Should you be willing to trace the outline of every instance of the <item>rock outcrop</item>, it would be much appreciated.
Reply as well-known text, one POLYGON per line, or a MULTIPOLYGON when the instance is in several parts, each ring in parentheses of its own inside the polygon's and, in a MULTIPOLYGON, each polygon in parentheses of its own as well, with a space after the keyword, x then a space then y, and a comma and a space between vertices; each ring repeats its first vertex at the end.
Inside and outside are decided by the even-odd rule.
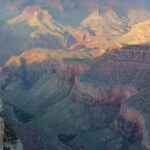
MULTIPOLYGON (((8 149, 13 150, 23 150, 23 148, 22 144, 20 140, 17 136, 15 132, 13 130, 11 126, 6 123, 2 117, 0 117, 0 150, 8 149)), ((0 112, 4 111, 3 110, 3 105, 1 97, 0 99, 0 112)))
POLYGON ((132 45, 142 44, 149 43, 150 41, 150 35, 149 37, 150 29, 149 31, 150 25, 150 20, 146 20, 148 21, 141 22, 137 24, 132 26, 128 33, 124 35, 123 36, 120 41, 122 42, 120 43, 124 43, 132 45))

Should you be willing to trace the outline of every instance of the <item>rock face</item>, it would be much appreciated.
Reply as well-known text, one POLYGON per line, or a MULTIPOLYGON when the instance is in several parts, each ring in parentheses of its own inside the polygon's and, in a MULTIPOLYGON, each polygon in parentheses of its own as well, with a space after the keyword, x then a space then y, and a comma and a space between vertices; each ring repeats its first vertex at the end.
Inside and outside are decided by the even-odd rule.
MULTIPOLYGON (((106 55, 104 59, 99 60, 99 64, 100 63, 104 64, 98 68, 94 66, 98 63, 98 59, 94 64, 91 70, 90 69, 88 70, 89 74, 87 78, 89 82, 90 81, 95 79, 97 84, 102 84, 107 87, 115 87, 115 85, 124 85, 124 89, 126 85, 132 86, 136 89, 134 92, 135 95, 130 98, 125 98, 126 100, 121 102, 123 102, 120 109, 118 127, 121 128, 121 133, 123 134, 123 138, 127 140, 126 142, 128 143, 132 143, 134 141, 130 141, 131 138, 135 137, 135 139, 139 139, 140 143, 143 143, 145 148, 149 149, 149 125, 148 127, 149 118, 147 118, 147 116, 149 112, 145 109, 144 109, 148 103, 147 99, 149 94, 143 89, 149 88, 149 82, 150 78, 148 74, 149 74, 150 65, 149 64, 149 45, 143 45, 139 46, 135 45, 136 46, 126 46, 123 48, 119 50, 114 50, 107 54, 106 55), (111 84, 111 81, 115 81, 113 82, 111 84), (92 75, 97 74, 94 76, 92 75)), ((131 95, 132 91, 127 94, 131 95)), ((121 91, 117 93, 121 93, 124 91, 121 91)), ((113 89, 115 90, 113 91, 119 91, 117 90, 113 89)), ((113 97, 111 96, 110 100, 113 97)))
MULTIPOLYGON (((12 55, 19 54, 25 50, 34 48, 36 47, 53 49, 57 49, 78 50, 83 48, 92 49, 105 49, 108 47, 112 47, 112 45, 119 45, 121 41, 126 44, 129 44, 130 37, 135 38, 133 35, 125 36, 133 26, 141 22, 144 22, 149 19, 149 11, 142 4, 139 10, 132 2, 122 2, 122 4, 118 1, 119 6, 110 5, 111 2, 92 1, 92 2, 79 1, 75 2, 71 1, 45 1, 42 3, 44 1, 26 1, 22 0, 20 3, 18 0, 12 1, 7 0, 6 5, 3 1, 1 4, 4 14, 1 15, 3 24, 0 30, 0 41, 1 49, 0 53, 1 61, 0 63, 2 64, 12 55), (131 6, 129 7, 125 7, 122 5, 131 6), (3 8, 3 4, 7 6, 3 8), (4 44, 6 40, 8 44, 4 44), (122 35, 124 40, 120 41, 122 39, 122 35), (69 21, 71 17, 71 21, 69 21), (8 22, 8 24, 4 23, 8 22), (75 24, 71 22, 75 22, 75 24)), ((133 43, 138 44, 148 42, 148 36, 142 29, 138 29, 142 31, 142 37, 144 37, 144 42, 140 34, 140 40, 136 38, 133 43)))
POLYGON ((150 42, 150 38, 149 33, 150 33, 149 29, 150 25, 150 21, 148 20, 149 21, 145 21, 137 24, 132 27, 129 32, 122 37, 121 42, 124 43, 132 45, 141 44, 148 43, 150 42))
MULTIPOLYGON (((33 30, 29 31, 32 40, 34 44, 38 45, 41 47, 52 48, 56 49, 63 48, 74 50, 84 48, 93 49, 97 48, 106 47, 119 40, 121 36, 122 38, 121 42, 128 44, 139 44, 149 42, 148 40, 142 39, 141 35, 146 38, 148 38, 148 34, 143 31, 143 28, 145 31, 148 27, 144 21, 148 20, 150 15, 149 11, 141 7, 139 16, 138 20, 135 14, 138 12, 137 9, 130 10, 124 15, 120 14, 114 9, 110 7, 109 9, 105 9, 101 12, 97 7, 96 11, 92 10, 92 12, 89 16, 85 17, 77 27, 74 27, 70 25, 65 25, 60 23, 53 18, 49 11, 33 5, 34 6, 29 6, 25 7, 22 13, 18 16, 12 19, 8 20, 8 24, 14 27, 17 25, 21 26, 22 24, 26 24, 30 30, 31 27, 33 30), (140 39, 135 39, 136 41, 131 43, 132 39, 138 36, 134 36, 134 32, 136 33, 138 27, 140 35, 140 39), (140 24, 137 28, 135 24, 143 21, 144 27, 140 24), (133 27, 132 31, 128 33, 129 29, 133 27)), ((95 3, 97 2, 92 2, 95 3)))
MULTIPOLYGON (((1 117, 0 118, 0 150, 8 149, 13 150, 23 150, 23 148, 22 144, 20 140, 15 134, 12 128, 11 130, 11 127, 8 127, 5 123, 4 119, 1 117)), ((3 106, 2 99, 0 99, 0 112, 4 111, 3 110, 3 106)))
MULTIPOLYGON (((0 150, 3 150, 4 146, 4 127, 5 129, 4 125, 4 121, 2 117, 0 117, 0 150)), ((3 110, 2 98, 1 100, 0 98, 0 112, 4 111, 3 110)))
POLYGON ((142 90, 144 91, 140 91, 138 94, 138 95, 135 96, 126 101, 126 106, 131 108, 137 111, 143 116, 144 120, 145 129, 143 142, 146 144, 148 150, 150 147, 150 143, 149 136, 150 138, 149 123, 149 116, 148 118, 149 110, 149 87, 144 89, 142 90))
POLYGON ((75 84, 75 88, 73 92, 74 93, 74 97, 78 100, 82 101, 86 101, 87 99, 91 100, 90 99, 96 104, 108 104, 115 103, 117 100, 120 103, 122 103, 124 99, 125 99, 131 96, 136 94, 138 92, 132 87, 115 87, 108 89, 101 89, 99 88, 95 89, 90 86, 91 85, 85 84, 85 85, 79 82, 77 78, 75 84))
POLYGON ((4 146, 3 143, 4 145, 3 141, 4 143, 4 123, 2 118, 0 118, 0 150, 3 150, 4 146))
MULTIPOLYGON (((127 149, 145 150, 148 146, 148 127, 145 116, 136 109, 129 107, 126 104, 127 100, 137 96, 142 88, 149 85, 149 54, 149 45, 133 46, 126 45, 122 48, 118 49, 108 50, 104 55, 93 60, 94 59, 71 60, 64 61, 64 59, 62 59, 59 64, 57 60, 40 61, 38 50, 35 58, 33 53, 25 53, 21 55, 26 61, 26 65, 20 65, 20 56, 11 61, 9 60, 2 70, 2 74, 7 74, 11 80, 7 81, 5 88, 3 97, 9 101, 15 107, 13 112, 18 120, 25 125, 16 129, 23 139, 23 144, 26 145, 28 135, 23 136, 27 128, 25 122, 28 122, 31 126, 31 131, 33 132, 36 124, 42 130, 43 134, 41 133, 44 138, 46 133, 50 135, 53 134, 52 139, 61 147, 60 141, 70 148, 74 147, 78 149, 84 147, 93 146, 95 150, 100 148, 111 149, 111 145, 104 146, 106 142, 111 141, 114 150, 127 149), (97 133, 105 135, 106 140, 101 139, 97 140, 93 136, 101 136, 97 133), (90 139, 98 142, 98 147, 94 147, 94 142, 89 142, 90 139), (20 101, 20 97, 22 97, 23 101, 20 101), (58 136, 58 141, 54 139, 58 136), (26 67, 24 71, 20 70, 26 67), (17 89, 18 93, 14 93, 17 89), (29 90, 24 91, 25 88, 29 90), (107 131, 109 134, 107 137, 107 131), (12 67, 14 64, 15 68, 12 67), (87 137, 92 137, 88 139, 87 137)), ((33 143, 39 142, 39 139, 32 140, 28 147, 33 143)), ((51 143, 49 146, 46 142, 46 147, 54 145, 51 143)), ((32 136, 36 137, 34 132, 32 136)))
MULTIPOLYGON (((83 1, 85 0, 75 2, 66 0, 64 1, 59 0, 55 1, 54 0, 46 1, 29 1, 21 0, 23 1, 15 0, 13 1, 7 0, 7 3, 1 2, 1 9, 3 9, 3 13, 1 17, 3 24, 0 31, 0 46, 1 44, 0 50, 1 64, 3 64, 6 59, 12 55, 22 52, 27 49, 31 49, 36 47, 45 48, 60 49, 77 50, 83 48, 91 49, 100 48, 105 48, 115 43, 118 43, 118 39, 120 39, 123 35, 128 33, 129 29, 136 24, 143 22, 149 19, 149 12, 139 1, 134 3, 133 1, 129 2, 122 1, 122 4, 117 0, 118 6, 115 1, 113 6, 109 1, 104 2, 95 0, 91 2, 92 1, 83 1), (8 44, 4 44, 6 40, 8 44), (8 24, 4 23, 8 22, 8 24), (71 22, 75 22, 75 24, 71 22)), ((123 42, 129 43, 128 38, 123 42)), ((146 35, 141 35, 147 37, 148 35, 144 33, 146 35)), ((143 42, 148 42, 147 40, 143 42)), ((139 43, 136 41, 137 45, 139 43)))
POLYGON ((23 148, 22 144, 20 140, 18 140, 18 142, 17 140, 15 144, 9 143, 11 142, 6 142, 4 143, 4 147, 5 149, 16 150, 23 150, 23 148))

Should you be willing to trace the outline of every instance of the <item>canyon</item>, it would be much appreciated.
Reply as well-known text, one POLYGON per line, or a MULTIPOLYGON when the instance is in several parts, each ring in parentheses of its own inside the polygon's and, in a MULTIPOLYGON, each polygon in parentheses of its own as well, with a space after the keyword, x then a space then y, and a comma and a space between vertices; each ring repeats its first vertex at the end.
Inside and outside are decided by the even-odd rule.
POLYGON ((149 34, 150 22, 150 3, 145 0, 106 0, 78 0, 74 1, 70 0, 7 0, 4 2, 0 2, 0 96, 0 150, 6 149, 17 150, 112 150, 150 150, 150 119, 149 115, 150 79, 150 38, 149 34))
POLYGON ((129 144, 128 148, 135 147, 140 150, 149 148, 148 139, 149 133, 148 131, 149 127, 146 122, 144 114, 136 109, 132 108, 126 106, 127 100, 139 94, 142 88, 149 85, 149 75, 148 77, 149 69, 149 45, 144 45, 136 46, 125 46, 120 49, 113 49, 104 53, 102 56, 93 58, 94 57, 80 58, 76 57, 71 57, 67 54, 68 57, 56 57, 56 54, 55 57, 51 57, 51 52, 43 51, 40 53, 26 52, 18 56, 11 57, 1 69, 1 75, 5 77, 5 82, 1 85, 4 94, 3 97, 7 102, 11 103, 12 107, 17 107, 17 113, 14 109, 14 113, 19 120, 27 123, 33 128, 35 123, 40 128, 44 127, 44 132, 54 135, 58 135, 59 138, 65 136, 74 135, 75 137, 65 145, 71 148, 78 146, 74 143, 79 140, 82 135, 87 134, 91 130, 100 129, 112 130, 110 125, 112 124, 116 131, 117 137, 123 139, 122 147, 125 148, 124 142, 129 144), (31 116, 31 119, 27 120, 22 118, 24 115, 31 116), (46 92, 45 98, 39 99, 45 92, 46 92), (60 110, 62 111, 62 115, 56 115, 60 110), (81 114, 85 116, 79 120, 78 120, 81 114), (24 101, 20 101, 20 97, 24 97, 24 101), (76 111, 80 114, 76 119, 76 111), (26 95, 30 95, 32 93, 31 97, 29 96, 26 100, 26 95), (48 94, 44 89, 50 86, 47 90, 48 94), (69 121, 72 117, 75 119, 70 122, 69 121), (96 82, 97 87, 92 85, 96 82), (79 131, 84 133, 78 135, 79 131), (15 93, 16 89, 20 92, 15 93), (102 64, 98 66, 94 64, 102 64), (68 107, 65 111, 64 107, 68 107), (44 122, 41 124, 41 119, 44 122), (78 60, 73 61, 74 58, 78 60), (86 62, 88 59, 88 66, 86 62), (29 89, 24 91, 25 88, 29 89), (141 48, 143 51, 139 51, 141 48), (41 89, 39 94, 39 88, 41 89), (33 90, 35 93, 33 96, 33 90), (73 112, 70 115, 69 112, 73 112))

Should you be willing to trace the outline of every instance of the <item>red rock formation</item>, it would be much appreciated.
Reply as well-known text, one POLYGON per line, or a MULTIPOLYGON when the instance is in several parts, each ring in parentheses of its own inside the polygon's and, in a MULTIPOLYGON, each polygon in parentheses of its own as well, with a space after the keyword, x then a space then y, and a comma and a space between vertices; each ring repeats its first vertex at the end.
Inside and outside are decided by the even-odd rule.
POLYGON ((143 136, 145 129, 145 120, 143 116, 137 111, 135 109, 126 107, 123 103, 120 110, 120 114, 119 114, 124 120, 135 123, 136 125, 136 129, 135 134, 137 135, 141 135, 143 136))
POLYGON ((70 83, 75 81, 76 77, 77 78, 84 72, 89 68, 85 65, 80 64, 66 63, 67 64, 63 64, 62 67, 61 65, 57 72, 58 79, 58 83, 59 87, 61 84, 61 86, 65 84, 65 83, 70 84, 70 83))
POLYGON ((74 92, 74 97, 76 97, 76 99, 82 101, 86 101, 87 97, 91 98, 92 102, 96 104, 108 104, 113 103, 117 101, 117 102, 122 103, 123 101, 124 100, 129 97, 136 94, 137 92, 135 88, 131 87, 116 87, 109 89, 102 89, 96 88, 96 89, 92 87, 88 84, 79 83, 81 82, 77 79, 75 83, 75 88, 73 94, 74 92))
POLYGON ((133 138, 141 137, 141 141, 144 146, 146 150, 150 150, 150 146, 148 137, 147 132, 148 134, 145 124, 145 119, 142 115, 141 113, 140 113, 136 110, 132 108, 127 107, 125 104, 122 104, 121 107, 119 115, 119 117, 123 118, 120 120, 119 118, 115 123, 115 124, 118 130, 121 129, 122 132, 126 132, 126 136, 130 139, 130 138, 134 139, 133 138), (133 124, 132 128, 131 129, 127 129, 127 127, 125 127, 125 125, 128 121, 129 122, 133 124), (129 132, 126 131, 130 130, 129 131, 129 132))

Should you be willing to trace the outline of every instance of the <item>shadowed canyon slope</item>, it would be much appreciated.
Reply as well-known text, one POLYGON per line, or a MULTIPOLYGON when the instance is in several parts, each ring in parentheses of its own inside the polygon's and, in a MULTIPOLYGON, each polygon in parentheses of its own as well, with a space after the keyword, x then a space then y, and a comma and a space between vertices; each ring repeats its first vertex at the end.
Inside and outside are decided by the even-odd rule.
MULTIPOLYGON (((11 58, 1 70, 2 75, 5 79, 5 83, 2 84, 3 96, 11 105, 16 116, 21 122, 27 121, 30 126, 34 127, 37 123, 40 129, 44 127, 44 132, 50 135, 58 135, 59 140, 62 140, 65 144, 71 148, 78 148, 83 146, 88 147, 88 145, 94 147, 93 150, 98 148, 93 146, 94 143, 89 143, 86 137, 92 134, 96 136, 104 135, 109 131, 109 139, 112 141, 120 142, 113 145, 114 150, 119 144, 123 148, 127 148, 125 143, 128 143, 128 149, 145 149, 149 147, 148 141, 149 131, 148 133, 149 126, 145 122, 145 117, 143 113, 133 108, 128 108, 125 104, 126 99, 133 97, 139 94, 142 88, 149 86, 149 46, 147 45, 125 46, 124 48, 117 50, 114 49, 100 57, 94 59, 84 57, 80 59, 76 57, 70 58, 70 57, 57 57, 57 55, 53 58, 44 51, 40 53, 39 57, 32 52, 29 55, 29 52, 25 53, 18 57, 11 58), (27 120, 22 118, 24 112, 31 116, 27 120), (24 98, 21 102, 19 97, 24 98), (60 109, 62 113, 58 115, 60 109), (142 49, 141 53, 138 52, 142 49), (16 94, 15 91, 19 91, 16 94), (81 134, 78 133, 80 130, 81 134), (73 60, 75 58, 78 60, 73 60)), ((103 147, 105 142, 100 137, 98 147, 102 147, 109 150, 112 144, 103 147)))

